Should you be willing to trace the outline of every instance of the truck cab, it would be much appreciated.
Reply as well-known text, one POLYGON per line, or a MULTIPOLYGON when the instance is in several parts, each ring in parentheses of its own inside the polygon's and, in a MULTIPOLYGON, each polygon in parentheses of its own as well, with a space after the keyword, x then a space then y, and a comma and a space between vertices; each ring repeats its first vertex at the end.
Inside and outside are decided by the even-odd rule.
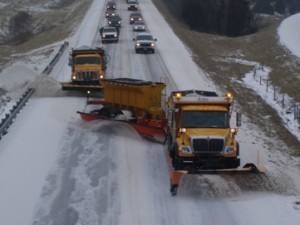
MULTIPOLYGON (((224 97, 220 97, 214 92, 195 90, 182 91, 172 92, 167 102, 168 108, 168 121, 170 128, 170 134, 168 138, 168 150, 172 159, 173 167, 177 170, 221 169, 236 168, 240 166, 239 151, 239 144, 235 137, 238 129, 230 127, 231 111, 231 107, 233 99, 230 93, 224 97)), ((240 121, 236 124, 240 126, 240 121)))
POLYGON ((88 48, 84 49, 73 49, 70 54, 69 63, 72 69, 71 81, 73 85, 74 84, 100 85, 100 80, 105 78, 106 62, 104 55, 104 50, 101 48, 94 48, 96 49, 88 48))

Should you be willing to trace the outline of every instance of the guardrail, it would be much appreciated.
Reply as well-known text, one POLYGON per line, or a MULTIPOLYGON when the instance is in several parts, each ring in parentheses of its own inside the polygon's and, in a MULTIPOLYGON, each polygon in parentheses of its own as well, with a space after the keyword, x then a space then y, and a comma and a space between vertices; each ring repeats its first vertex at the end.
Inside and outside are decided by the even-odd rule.
POLYGON ((0 125, 0 141, 2 137, 2 136, 6 134, 9 127, 12 123, 16 116, 25 105, 28 100, 34 92, 34 89, 30 88, 32 89, 28 89, 16 103, 12 108, 9 113, 6 114, 4 119, 1 120, 0 125))
MULTIPOLYGON (((16 116, 25 105, 28 100, 34 92, 34 89, 31 88, 26 91, 19 100, 12 108, 9 113, 6 114, 4 119, 1 120, 0 125, 0 141, 2 137, 2 136, 6 134, 9 127, 12 123, 16 116)), ((64 42, 61 46, 58 52, 54 57, 43 71, 42 73, 46 75, 49 75, 55 65, 68 46, 70 42, 64 42)))
POLYGON ((43 70, 43 74, 48 75, 49 75, 55 65, 58 61, 61 56, 64 52, 67 47, 68 47, 69 43, 70 42, 65 41, 61 46, 58 52, 50 62, 47 67, 43 70))

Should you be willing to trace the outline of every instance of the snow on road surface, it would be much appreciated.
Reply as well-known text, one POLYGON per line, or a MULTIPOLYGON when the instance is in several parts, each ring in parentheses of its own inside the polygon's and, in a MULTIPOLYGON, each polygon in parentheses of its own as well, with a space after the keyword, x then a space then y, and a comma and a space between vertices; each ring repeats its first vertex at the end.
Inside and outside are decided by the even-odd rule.
MULTIPOLYGON (((284 224, 295 225, 300 222, 300 200, 299 193, 300 181, 298 173, 293 166, 297 164, 296 160, 283 155, 270 155, 263 141, 267 137, 262 136, 253 124, 246 120, 238 135, 243 150, 241 154, 243 163, 249 160, 256 162, 258 155, 272 174, 258 179, 256 177, 203 176, 186 177, 177 197, 171 197, 169 191, 169 177, 166 156, 163 146, 145 141, 138 136, 134 130, 122 124, 109 122, 99 123, 83 123, 75 112, 85 107, 85 98, 55 97, 58 91, 57 84, 50 78, 36 82, 39 87, 36 96, 29 101, 0 143, 0 224, 11 225, 53 224, 57 225, 110 224, 135 225, 139 224, 148 225, 174 225, 229 224, 246 225, 251 224, 280 225, 284 224), (287 162, 287 166, 280 171, 273 170, 275 166, 272 161, 280 165, 287 162), (47 88, 48 97, 45 97, 41 87, 47 88)), ((180 88, 216 89, 205 73, 192 62, 189 52, 164 21, 150 0, 140 1, 140 6, 150 31, 158 37, 157 47, 175 84, 180 88), (172 48, 166 48, 167 43, 172 43, 172 48)), ((82 23, 90 26, 81 25, 75 35, 69 39, 71 46, 79 46, 83 44, 92 44, 94 35, 84 35, 94 33, 100 19, 103 5, 95 0, 82 23)), ((123 59, 127 57, 135 63, 139 62, 130 50, 133 46, 129 39, 124 39, 115 48, 128 50, 128 56, 119 51, 114 54, 123 59)), ((64 80, 69 67, 60 61, 55 69, 55 79, 64 80)), ((120 13, 127 15, 125 2, 118 1, 120 13)), ((25 80, 33 75, 29 69, 22 69, 25 80)), ((5 83, 7 75, 0 74, 1 83, 5 83)), ((139 55, 139 58, 145 58, 149 55, 139 55)), ((123 38, 132 36, 123 33, 123 38)), ((124 71, 131 70, 124 67, 124 71)))

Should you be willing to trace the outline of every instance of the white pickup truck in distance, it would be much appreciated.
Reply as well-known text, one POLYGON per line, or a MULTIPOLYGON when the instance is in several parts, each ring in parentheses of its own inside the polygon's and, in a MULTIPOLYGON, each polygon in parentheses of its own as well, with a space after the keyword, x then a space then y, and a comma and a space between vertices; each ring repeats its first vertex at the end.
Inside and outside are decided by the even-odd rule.
POLYGON ((101 38, 102 43, 118 43, 119 37, 119 28, 113 27, 101 27, 99 30, 99 31, 101 38))
POLYGON ((133 41, 135 41, 135 52, 138 53, 143 52, 145 53, 150 52, 153 54, 155 51, 155 42, 158 40, 154 38, 153 37, 150 33, 144 32, 140 32, 142 33, 138 33, 134 39, 133 37, 133 41))

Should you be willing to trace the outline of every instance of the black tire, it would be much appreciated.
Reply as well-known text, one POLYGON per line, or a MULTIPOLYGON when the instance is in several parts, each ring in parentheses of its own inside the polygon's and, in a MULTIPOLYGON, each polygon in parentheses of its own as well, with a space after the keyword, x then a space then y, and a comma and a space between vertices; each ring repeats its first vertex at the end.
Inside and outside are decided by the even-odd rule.
POLYGON ((139 53, 138 49, 136 49, 135 52, 138 53, 139 53))
POLYGON ((173 162, 173 166, 175 170, 182 170, 183 168, 183 166, 181 160, 179 158, 178 154, 177 149, 174 149, 174 157, 172 161, 173 162))
POLYGON ((111 114, 109 108, 104 107, 99 110, 99 115, 110 118, 111 116, 111 114))
POLYGON ((152 54, 156 53, 155 52, 154 48, 152 51, 152 54))
POLYGON ((112 118, 116 117, 118 115, 122 115, 123 113, 122 111, 116 108, 112 107, 105 107, 101 108, 99 111, 98 109, 98 114, 105 117, 112 118))

